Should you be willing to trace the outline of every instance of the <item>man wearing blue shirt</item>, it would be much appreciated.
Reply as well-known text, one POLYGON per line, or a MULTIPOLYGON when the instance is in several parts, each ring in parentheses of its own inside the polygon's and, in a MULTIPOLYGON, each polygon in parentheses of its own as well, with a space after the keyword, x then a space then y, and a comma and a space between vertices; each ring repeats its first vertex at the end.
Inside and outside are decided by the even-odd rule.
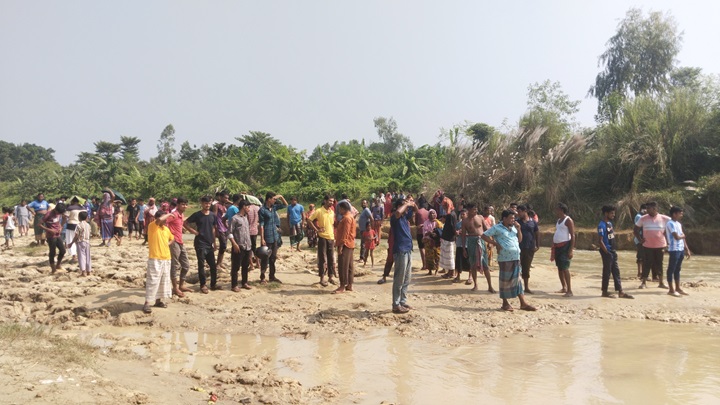
POLYGON ((613 206, 602 206, 603 219, 600 222, 597 229, 598 233, 598 242, 603 265, 602 280, 602 297, 611 298, 616 298, 616 295, 609 292, 609 280, 611 273, 614 281, 614 287, 620 298, 634 299, 631 295, 624 293, 622 289, 616 249, 616 243, 612 221, 614 219, 616 208, 613 206))
MULTIPOLYGON (((372 224, 373 215, 372 212, 368 206, 367 200, 362 200, 361 207, 362 205, 362 211, 360 214, 358 222, 358 227, 362 233, 364 232, 368 223, 372 224)), ((363 261, 368 253, 363 242, 362 244, 361 242, 360 257, 359 261, 363 261)))
POLYGON ((296 249, 300 253, 300 242, 303 237, 303 231, 302 226, 304 222, 304 207, 297 202, 297 198, 293 196, 290 203, 287 208, 287 214, 290 230, 290 246, 292 251, 293 246, 297 245, 296 249))
POLYGON ((416 206, 411 196, 408 200, 398 199, 395 204, 396 209, 391 218, 391 229, 393 233, 394 243, 393 247, 394 269, 392 296, 393 301, 392 308, 393 313, 401 314, 406 313, 412 308, 407 303, 407 290, 411 280, 411 271, 413 239, 411 234, 409 221, 413 218, 413 210, 416 206))
POLYGON ((281 283, 281 281, 275 277, 276 269, 275 265, 277 258, 277 251, 281 237, 280 232, 280 220, 276 210, 284 209, 288 206, 287 202, 282 195, 277 195, 271 191, 266 194, 265 202, 259 213, 259 234, 261 238, 261 246, 268 246, 270 253, 266 256, 261 258, 261 283, 266 285, 265 274, 269 264, 270 270, 269 281, 274 282, 281 283))
POLYGON ((519 223, 515 221, 515 215, 513 211, 508 210, 504 210, 501 215, 502 221, 484 232, 481 237, 486 243, 489 250, 491 245, 497 246, 498 255, 497 259, 499 268, 499 294, 503 301, 501 309, 505 311, 514 311, 508 299, 512 298, 519 298, 521 310, 530 311, 536 311, 535 307, 527 303, 524 297, 523 285, 520 279, 521 274, 520 257, 520 244, 522 241, 522 231, 519 223))

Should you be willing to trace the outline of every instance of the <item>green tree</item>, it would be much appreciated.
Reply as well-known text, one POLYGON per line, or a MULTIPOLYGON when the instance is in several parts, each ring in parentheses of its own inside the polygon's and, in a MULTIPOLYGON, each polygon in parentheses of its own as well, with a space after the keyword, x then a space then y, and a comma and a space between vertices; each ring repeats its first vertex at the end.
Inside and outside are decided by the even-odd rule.
POLYGON ((382 142, 382 148, 385 153, 395 153, 412 150, 413 146, 411 140, 406 136, 400 133, 396 122, 394 118, 376 117, 373 121, 379 137, 382 142))
POLYGON ((139 138, 135 137, 125 136, 121 136, 120 148, 121 158, 125 162, 131 164, 136 164, 139 160, 139 150, 138 146, 141 141, 139 138))
POLYGON ((105 141, 99 141, 94 143, 97 154, 103 158, 108 163, 116 159, 116 154, 120 152, 121 148, 121 145, 105 141))
POLYGON ((658 12, 650 12, 646 17, 641 9, 633 8, 627 12, 625 17, 618 25, 616 34, 608 41, 606 51, 599 57, 599 65, 604 69, 596 77, 595 83, 588 92, 598 99, 598 121, 614 120, 616 117, 618 102, 611 97, 626 99, 640 95, 655 95, 665 93, 670 86, 670 75, 675 66, 675 59, 681 48, 682 34, 678 32, 677 23, 672 16, 658 12), (607 103, 608 97, 612 103, 607 103))
POLYGON ((201 154, 201 150, 198 149, 190 145, 189 141, 184 141, 181 145, 179 156, 180 160, 183 161, 195 162, 200 160, 201 154))
POLYGON ((476 123, 467 128, 466 132, 472 139, 473 145, 477 146, 483 144, 487 142, 491 139, 495 132, 495 128, 485 123, 476 123))
POLYGON ((158 151, 157 160, 160 164, 168 164, 173 162, 176 151, 175 148, 175 130, 172 124, 170 124, 165 127, 160 136, 157 148, 158 151))

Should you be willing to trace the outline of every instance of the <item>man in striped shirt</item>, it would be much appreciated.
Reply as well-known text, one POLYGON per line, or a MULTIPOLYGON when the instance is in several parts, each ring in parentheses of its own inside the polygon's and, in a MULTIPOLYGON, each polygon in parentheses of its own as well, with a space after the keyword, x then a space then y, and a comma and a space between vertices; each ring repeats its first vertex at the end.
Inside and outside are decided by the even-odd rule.
MULTIPOLYGON (((634 236, 642 243, 643 249, 643 253, 642 272, 640 289, 647 288, 646 282, 652 268, 653 273, 662 274, 663 260, 664 249, 668 246, 665 236, 665 230, 667 223, 672 219, 668 216, 659 214, 656 202, 650 202, 646 204, 647 214, 641 217, 636 223, 634 229, 634 236)), ((661 277, 658 288, 668 288, 661 277)))

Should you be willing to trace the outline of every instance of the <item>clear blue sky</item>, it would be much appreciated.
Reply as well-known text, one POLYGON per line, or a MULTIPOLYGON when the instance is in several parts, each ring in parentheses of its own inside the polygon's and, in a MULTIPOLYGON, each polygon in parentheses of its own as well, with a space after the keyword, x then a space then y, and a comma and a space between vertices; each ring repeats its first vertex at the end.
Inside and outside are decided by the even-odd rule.
POLYGON ((720 2, 692 1, 514 1, 510 2, 458 1, 168 1, 0 1, 0 139, 16 143, 31 142, 56 149, 56 160, 67 165, 82 151, 94 151, 93 142, 100 140, 118 142, 121 135, 141 137, 141 157, 155 156, 158 136, 169 122, 176 127, 177 149, 185 139, 196 145, 229 142, 251 130, 264 131, 297 148, 311 150, 316 144, 353 139, 377 140, 372 120, 375 116, 394 116, 403 132, 417 145, 437 143, 439 129, 467 120, 499 126, 505 118, 514 123, 525 112, 527 85, 547 79, 559 80, 570 97, 583 100, 578 120, 584 125, 592 126, 596 103, 585 96, 598 71, 597 58, 628 8, 635 7, 672 12, 685 36, 679 64, 702 67, 705 73, 720 73, 720 54, 716 51, 720 30, 720 2))

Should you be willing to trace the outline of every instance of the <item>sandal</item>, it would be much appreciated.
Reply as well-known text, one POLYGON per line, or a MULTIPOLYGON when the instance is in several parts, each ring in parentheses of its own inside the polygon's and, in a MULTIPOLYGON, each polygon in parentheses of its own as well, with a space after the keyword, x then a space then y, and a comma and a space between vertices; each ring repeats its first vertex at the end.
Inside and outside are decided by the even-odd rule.
POLYGON ((386 283, 386 279, 381 279, 379 280, 378 280, 377 284, 381 285, 382 284, 386 283))
POLYGON ((328 286, 328 282, 324 280, 323 279, 320 283, 320 284, 322 287, 326 287, 328 286))
POLYGON ((468 279, 465 283, 465 285, 471 285, 473 284, 472 280, 468 279))
POLYGON ((236 286, 234 287, 232 287, 231 291, 234 292, 239 292, 241 291, 240 287, 236 286))
POLYGON ((147 304, 145 304, 142 309, 143 313, 147 314, 151 314, 152 312, 152 311, 151 307, 147 304))
POLYGON ((632 295, 622 292, 618 294, 619 298, 630 299, 634 299, 634 297, 632 295))
POLYGON ((203 286, 200 288, 200 292, 204 294, 208 294, 209 292, 209 290, 207 286, 203 286))
POLYGON ((162 308, 166 308, 168 307, 167 304, 161 301, 160 302, 156 302, 153 306, 153 307, 162 308))
POLYGON ((512 312, 514 311, 513 307, 508 305, 509 306, 503 306, 502 305, 501 310, 508 312, 512 312))
POLYGON ((534 306, 527 304, 523 306, 522 305, 520 309, 524 311, 535 311, 537 310, 534 306))

